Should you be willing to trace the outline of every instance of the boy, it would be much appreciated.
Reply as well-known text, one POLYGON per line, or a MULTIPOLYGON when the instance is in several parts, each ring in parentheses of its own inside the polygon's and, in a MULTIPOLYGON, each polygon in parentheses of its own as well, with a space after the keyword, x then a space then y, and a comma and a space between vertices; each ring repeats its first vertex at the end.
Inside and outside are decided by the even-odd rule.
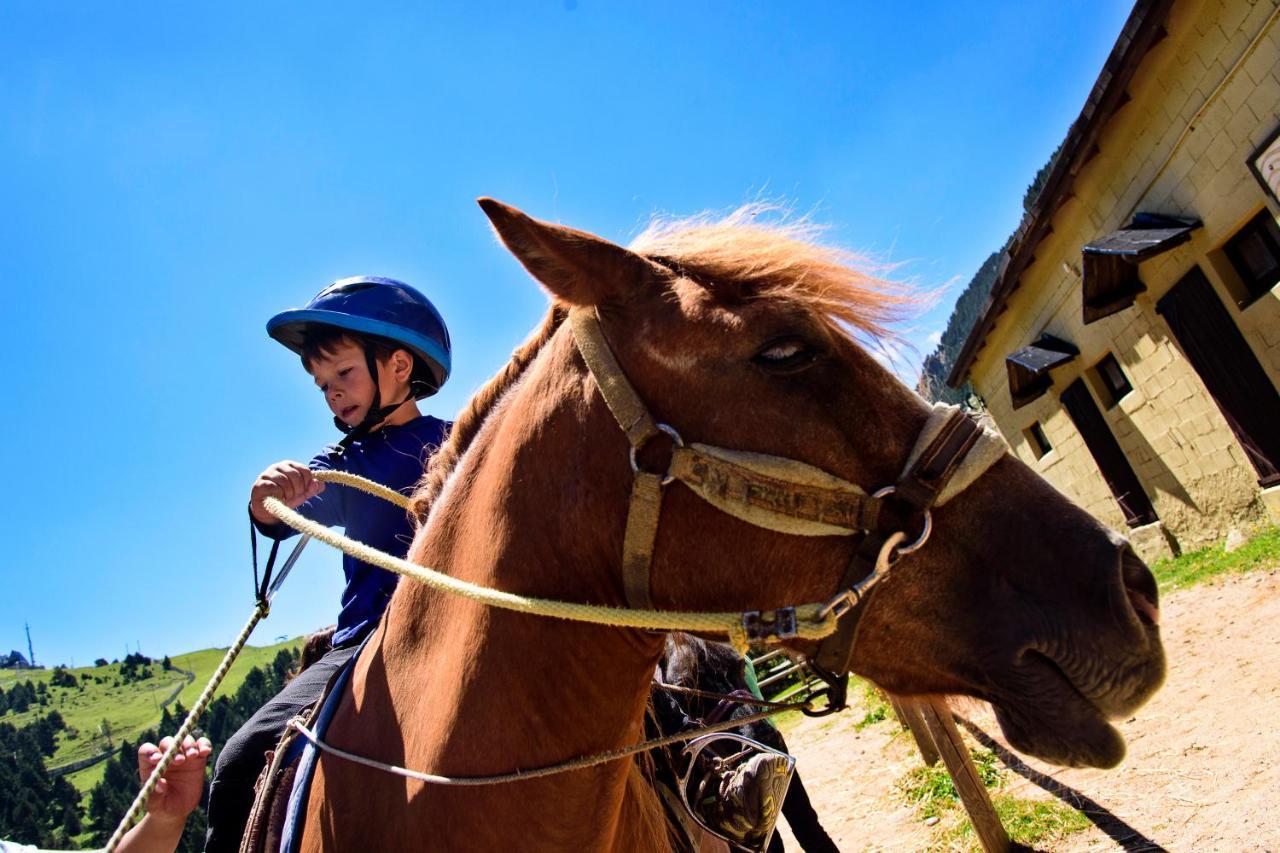
MULTIPOLYGON (((313 477, 313 470, 343 470, 398 490, 408 490, 420 478, 429 455, 445 440, 450 424, 419 412, 416 401, 436 393, 449 375, 451 360, 450 340, 443 319, 425 296, 402 282, 380 277, 358 277, 339 280, 320 292, 305 308, 286 311, 268 321, 268 334, 297 354, 322 393, 344 438, 306 464, 286 460, 266 468, 253 484, 248 508, 256 531, 278 541, 295 533, 264 510, 263 499, 271 495, 305 516, 326 525, 344 527, 348 535, 381 550, 403 557, 414 532, 406 513, 384 501, 344 487, 327 487, 313 477)), ((344 555, 345 588, 331 650, 298 676, 260 710, 229 740, 217 760, 210 792, 206 851, 238 851, 266 751, 274 748, 288 719, 316 700, 335 671, 343 665, 377 623, 397 582, 395 575, 344 555)))

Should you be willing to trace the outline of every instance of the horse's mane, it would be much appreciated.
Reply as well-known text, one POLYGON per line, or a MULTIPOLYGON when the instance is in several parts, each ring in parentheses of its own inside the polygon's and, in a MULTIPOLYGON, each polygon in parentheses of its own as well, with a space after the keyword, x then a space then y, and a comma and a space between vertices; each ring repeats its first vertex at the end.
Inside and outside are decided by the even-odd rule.
POLYGON ((875 265, 857 254, 821 242, 825 228, 806 219, 787 220, 786 211, 769 204, 756 203, 742 206, 722 219, 707 214, 683 219, 655 218, 628 248, 705 284, 736 286, 741 298, 776 299, 799 304, 823 316, 842 329, 858 332, 876 342, 893 338, 887 327, 918 301, 905 288, 868 273, 875 265))
POLYGON ((742 681, 743 660, 732 647, 724 643, 714 642, 685 633, 675 632, 667 635, 660 664, 664 681, 686 687, 700 687, 704 675, 718 675, 733 682, 731 689, 741 686, 738 682, 742 681))
MULTIPOLYGON (((655 218, 628 248, 703 284, 735 287, 739 298, 776 299, 799 304, 823 316, 840 329, 862 333, 876 343, 893 337, 887 327, 917 301, 903 288, 863 271, 867 260, 848 251, 819 242, 825 229, 805 219, 786 221, 772 205, 749 204, 720 219, 705 215, 682 219, 655 218)), ((476 393, 455 423, 446 444, 432 457, 411 501, 410 511, 422 523, 444 484, 498 400, 514 384, 568 315, 564 306, 555 305, 537 329, 516 349, 506 367, 476 393)))
POLYGON ((506 366, 476 393, 454 423, 447 441, 432 457, 411 498, 409 510, 420 524, 425 520, 431 507, 458 461, 467 449, 495 404, 516 381, 559 327, 567 315, 563 307, 553 306, 537 329, 515 350, 506 366))

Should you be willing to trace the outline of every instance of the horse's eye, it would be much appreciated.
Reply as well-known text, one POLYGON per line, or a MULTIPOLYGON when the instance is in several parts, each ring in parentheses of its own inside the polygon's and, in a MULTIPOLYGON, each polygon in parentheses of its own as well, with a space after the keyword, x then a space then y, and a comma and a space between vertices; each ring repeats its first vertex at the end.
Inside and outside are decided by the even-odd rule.
POLYGON ((803 339, 798 337, 784 337, 770 342, 753 357, 753 362, 771 372, 784 374, 796 372, 809 366, 817 359, 818 352, 803 339))

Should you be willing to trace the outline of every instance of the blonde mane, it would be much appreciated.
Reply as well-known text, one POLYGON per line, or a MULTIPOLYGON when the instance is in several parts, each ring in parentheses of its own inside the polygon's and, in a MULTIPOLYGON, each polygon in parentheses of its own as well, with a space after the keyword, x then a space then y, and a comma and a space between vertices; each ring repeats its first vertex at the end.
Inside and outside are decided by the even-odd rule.
POLYGON ((836 325, 879 343, 894 338, 888 327, 919 301, 907 288, 863 271, 876 267, 864 257, 820 242, 826 229, 805 219, 787 221, 785 211, 769 204, 746 204, 722 219, 704 215, 682 219, 655 219, 627 248, 708 285, 738 285, 745 298, 777 299, 802 305, 831 320, 836 325))
MULTIPOLYGON (((655 218, 628 248, 701 283, 734 286, 744 298, 776 299, 803 305, 829 320, 843 331, 861 333, 874 346, 894 337, 887 327, 918 301, 907 289, 859 269, 873 266, 856 254, 819 242, 825 229, 807 220, 787 221, 774 206, 752 203, 718 220, 708 215, 682 219, 655 218)), ((411 501, 410 512, 422 523, 444 484, 497 401, 513 385, 566 318, 564 306, 553 306, 539 327, 514 352, 506 367, 476 393, 456 421, 447 442, 431 459, 411 501)))

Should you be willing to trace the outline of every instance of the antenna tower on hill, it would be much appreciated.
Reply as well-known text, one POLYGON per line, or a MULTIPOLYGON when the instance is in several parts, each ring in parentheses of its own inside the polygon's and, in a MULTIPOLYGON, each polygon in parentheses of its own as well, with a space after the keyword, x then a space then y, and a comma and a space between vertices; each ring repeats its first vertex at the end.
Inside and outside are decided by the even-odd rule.
POLYGON ((30 666, 35 669, 36 666, 36 662, 34 654, 30 631, 29 623, 24 623, 24 626, 28 642, 29 660, 30 666))

